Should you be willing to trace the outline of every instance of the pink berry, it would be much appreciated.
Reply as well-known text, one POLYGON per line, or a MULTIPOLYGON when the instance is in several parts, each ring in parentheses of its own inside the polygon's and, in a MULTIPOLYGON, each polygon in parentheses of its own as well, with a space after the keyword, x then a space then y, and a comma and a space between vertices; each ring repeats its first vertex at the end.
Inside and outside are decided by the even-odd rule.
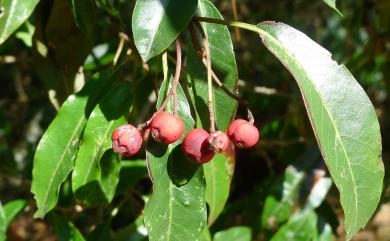
POLYGON ((235 145, 239 148, 249 148, 253 146, 258 142, 259 138, 259 132, 257 128, 252 124, 246 121, 241 120, 239 121, 239 123, 238 120, 232 122, 232 123, 229 127, 230 132, 228 132, 229 137, 235 145))
POLYGON ((135 155, 139 150, 142 144, 142 138, 138 129, 132 125, 128 124, 119 127, 113 132, 112 137, 112 148, 115 153, 117 153, 123 157, 129 157, 135 155))
POLYGON ((245 123, 248 123, 248 121, 241 119, 237 119, 233 121, 229 126, 227 132, 227 134, 229 137, 232 136, 233 133, 238 125, 245 123))
POLYGON ((214 156, 214 152, 209 148, 209 145, 207 140, 209 136, 209 133, 203 129, 199 128, 190 131, 185 137, 182 144, 183 149, 187 157, 191 159, 193 161, 197 163, 202 164, 209 162, 214 156))
POLYGON ((229 145, 229 140, 228 136, 224 133, 220 131, 216 131, 211 133, 210 133, 207 140, 209 144, 209 148, 215 152, 213 153, 218 153, 225 152, 227 149, 229 145))
POLYGON ((183 134, 184 130, 184 124, 182 120, 178 117, 168 112, 160 112, 154 116, 150 125, 151 133, 152 136, 156 141, 168 144, 175 142, 180 139, 183 134))

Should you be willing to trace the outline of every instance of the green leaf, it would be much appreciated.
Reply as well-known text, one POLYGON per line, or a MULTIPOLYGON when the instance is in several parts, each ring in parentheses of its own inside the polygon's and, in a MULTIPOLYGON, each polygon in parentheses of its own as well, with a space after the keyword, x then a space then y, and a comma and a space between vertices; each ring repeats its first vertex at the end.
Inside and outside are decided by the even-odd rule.
POLYGON ((122 193, 126 191, 136 185, 139 180, 145 177, 147 177, 148 173, 147 169, 146 162, 145 160, 139 160, 123 161, 122 159, 121 164, 121 168, 119 176, 119 182, 117 186, 116 192, 118 193, 122 193))
MULTIPOLYGON (((153 193, 145 208, 144 215, 145 224, 148 230, 150 241, 180 240, 194 240, 199 238, 206 223, 206 217, 207 211, 204 197, 205 193, 205 185, 202 170, 198 164, 193 163, 186 158, 183 152, 180 144, 182 139, 170 145, 166 145, 154 142, 152 138, 149 138, 146 149, 146 153, 151 177, 153 182, 153 193)), ((190 108, 183 91, 179 85, 177 86, 178 104, 178 114, 185 124, 185 134, 194 127, 194 122, 191 116, 190 108)), ((163 98, 167 84, 163 83, 160 92, 159 98, 163 98)), ((168 109, 173 110, 172 98, 168 105, 168 109)))
POLYGON ((179 35, 190 21, 196 9, 199 0, 188 0, 184 1, 180 0, 137 0, 134 10, 132 20, 132 28, 135 44, 139 53, 145 62, 159 54, 169 47, 172 43, 179 35))
POLYGON ((239 227, 240 226, 236 227, 233 227, 226 230, 221 231, 217 232, 214 236, 214 241, 250 241, 252 240, 251 233, 251 229, 248 227, 243 227, 245 226, 239 227))
POLYGON ((108 203, 111 201, 115 193, 115 189, 119 179, 120 160, 110 153, 106 154, 106 158, 102 158, 104 153, 111 148, 111 136, 113 131, 119 126, 126 123, 125 115, 129 112, 133 99, 131 83, 127 82, 114 87, 101 101, 94 109, 91 114, 85 129, 79 151, 75 163, 74 170, 72 176, 72 188, 78 199, 90 204, 98 202, 103 194, 103 200, 108 203), (111 179, 108 186, 104 184, 103 178, 107 181, 111 179))
POLYGON ((208 227, 209 226, 205 226, 202 232, 200 237, 200 241, 210 241, 212 240, 211 237, 210 231, 208 227))
POLYGON ((336 4, 336 0, 323 0, 326 4, 334 10, 341 16, 343 16, 343 14, 337 9, 336 4))
POLYGON ((7 224, 5 223, 7 223, 6 218, 3 207, 0 201, 0 241, 5 241, 6 237, 7 224))
POLYGON ((39 1, 40 0, 32 0, 28 1, 20 0, 4 0, 0 2, 0 44, 2 44, 13 32, 17 30, 17 28, 23 24, 23 22, 27 20, 34 10, 39 1))
POLYGON ((72 171, 82 133, 87 123, 87 119, 99 98, 106 90, 112 80, 107 74, 96 74, 78 94, 69 96, 62 106, 57 115, 48 128, 41 139, 34 157, 34 164, 32 176, 32 185, 31 190, 35 197, 38 209, 34 217, 42 217, 55 206, 58 200, 58 193, 61 185, 72 171))
POLYGON ((83 0, 85 1, 72 0, 72 10, 73 16, 75 20, 76 25, 84 32, 87 34, 91 34, 94 32, 95 22, 96 21, 91 21, 91 20, 96 18, 96 8, 97 10, 96 2, 93 0, 83 0))
POLYGON ((347 238, 351 238, 359 229, 365 225, 374 212, 379 201, 382 190, 384 171, 383 163, 381 157, 381 138, 379 126, 375 111, 367 95, 348 70, 331 59, 331 54, 302 33, 285 24, 272 22, 265 22, 258 25, 258 30, 265 46, 287 67, 297 81, 303 97, 311 123, 322 153, 334 181, 340 192, 340 197, 345 216, 345 226, 347 233, 347 238))
POLYGON ((85 240, 79 231, 72 223, 68 221, 63 217, 59 215, 54 213, 50 213, 49 218, 49 219, 54 227, 54 230, 58 237, 58 241, 85 241, 85 240))
POLYGON ((3 206, 6 222, 6 227, 8 227, 12 221, 14 219, 21 213, 27 204, 27 201, 23 199, 17 199, 19 200, 14 200, 4 205, 4 208, 3 206))
POLYGON ((315 240, 317 237, 317 216, 315 212, 311 209, 307 209, 292 216, 289 221, 280 228, 276 234, 272 237, 271 241, 284 241, 289 240, 300 241, 304 241, 315 240))
POLYGON ((275 183, 271 188, 270 192, 266 197, 261 219, 262 219, 262 228, 267 229, 273 229, 285 221, 291 216, 297 203, 299 191, 303 180, 305 176, 304 172, 298 170, 293 166, 288 166, 285 171, 284 175, 278 180, 275 183))
MULTIPOLYGON (((228 198, 230 190, 230 185, 233 175, 235 162, 233 152, 228 154, 218 155, 210 162, 203 166, 206 182, 206 200, 209 206, 209 215, 208 222, 211 226, 222 211, 228 198)), ((211 52, 212 67, 215 72, 223 83, 229 90, 233 91, 237 83, 238 77, 237 68, 230 34, 226 26, 203 23, 202 25, 207 35, 211 52)), ((197 126, 207 128, 209 125, 209 119, 207 105, 208 96, 207 85, 207 74, 206 69, 199 58, 195 49, 190 48, 188 52, 187 67, 188 78, 191 85, 190 91, 195 104, 196 110, 198 115, 197 126)), ((215 112, 216 127, 222 131, 226 131, 227 127, 234 117, 237 107, 237 102, 225 94, 222 90, 215 86, 214 90, 215 112)), ((222 16, 209 0, 199 0, 198 9, 195 15, 207 17, 222 19, 222 16)))
POLYGON ((143 216, 139 216, 134 222, 122 229, 121 229, 114 235, 113 240, 116 241, 144 241, 148 240, 147 237, 147 231, 143 221, 143 216))
POLYGON ((317 240, 320 241, 331 241, 335 240, 333 235, 331 226, 328 224, 326 222, 322 228, 321 233, 319 235, 317 240))

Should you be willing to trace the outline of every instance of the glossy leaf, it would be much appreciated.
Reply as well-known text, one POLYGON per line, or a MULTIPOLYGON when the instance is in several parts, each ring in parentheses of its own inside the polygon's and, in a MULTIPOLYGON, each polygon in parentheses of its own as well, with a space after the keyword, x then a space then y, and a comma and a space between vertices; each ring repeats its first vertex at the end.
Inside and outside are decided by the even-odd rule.
POLYGON ((131 83, 124 83, 115 87, 110 91, 107 94, 94 109, 91 114, 85 129, 79 151, 75 163, 74 170, 72 176, 72 188, 77 198, 91 204, 101 200, 101 194, 103 194, 103 200, 108 203, 111 201, 114 195, 116 186, 119 180, 120 161, 113 154, 108 153, 102 158, 104 153, 111 148, 112 144, 111 139, 112 132, 119 126, 126 123, 125 115, 129 112, 133 98, 131 83), (107 181, 109 185, 104 185, 103 179, 107 181))
POLYGON ((286 168, 284 175, 271 187, 270 193, 266 197, 261 219, 262 219, 262 227, 265 229, 273 229, 282 223, 286 221, 292 214, 297 203, 298 196, 300 187, 305 176, 304 172, 297 170, 294 166, 290 166, 286 168))
POLYGON ((337 9, 336 4, 336 0, 323 0, 326 4, 334 10, 340 15, 343 16, 343 14, 337 9))
POLYGON ((0 4, 0 45, 27 20, 34 10, 36 6, 39 2, 39 0, 32 0, 28 1, 20 0, 3 0, 0 4))
POLYGON ((209 226, 205 226, 202 232, 200 237, 200 241, 210 241, 212 240, 209 228, 207 227, 209 226))
POLYGON ((58 198, 58 193, 61 185, 65 180, 73 168, 82 133, 87 123, 87 119, 97 101, 105 90, 112 80, 103 74, 96 74, 78 94, 69 96, 48 128, 41 139, 34 157, 33 177, 31 190, 35 197, 38 209, 34 217, 42 217, 56 205, 58 198))
POLYGON ((85 240, 79 231, 72 223, 68 221, 63 217, 58 214, 52 213, 50 213, 49 218, 51 224, 53 225, 55 233, 56 233, 59 241, 85 241, 85 240))
POLYGON ((265 45, 289 70, 297 81, 303 97, 311 123, 322 153, 334 181, 340 192, 340 197, 345 216, 345 226, 348 239, 365 225, 375 210, 381 194, 384 172, 383 163, 381 157, 381 137, 378 122, 375 111, 367 95, 348 70, 331 59, 331 54, 302 33, 285 24, 272 22, 265 22, 258 25, 258 31, 265 45))
MULTIPOLYGON (((206 200, 209 206, 209 217, 208 222, 210 226, 217 218, 223 209, 229 195, 230 189, 230 185, 233 175, 235 162, 233 153, 218 155, 211 161, 203 166, 206 180, 206 200)), ((207 35, 211 52, 212 67, 214 71, 227 88, 233 91, 237 82, 238 78, 236 63, 230 34, 226 26, 203 23, 202 25, 207 35)), ((207 89, 207 74, 206 69, 194 49, 190 48, 188 52, 187 67, 188 78, 191 85, 190 91, 198 114, 197 127, 209 128, 209 119, 207 105, 208 94, 207 89)), ((214 91, 216 128, 225 132, 229 124, 234 117, 237 106, 237 102, 215 86, 214 91)), ((211 2, 206 0, 199 0, 198 9, 195 15, 221 19, 221 15, 211 2)))
POLYGON ((8 227, 12 221, 14 219, 21 213, 27 204, 27 201, 23 199, 18 199, 7 203, 8 204, 5 204, 3 208, 4 210, 5 217, 6 223, 5 222, 7 228, 8 227))
POLYGON ((145 62, 159 54, 169 47, 178 36, 185 28, 190 21, 196 9, 199 0, 188 0, 184 1, 180 0, 137 0, 134 10, 132 20, 132 28, 134 39, 134 41, 138 51, 145 62))
POLYGON ((251 229, 248 227, 231 227, 229 229, 217 232, 214 236, 214 241, 250 241, 252 240, 251 233, 251 229))
POLYGON ((317 237, 317 216, 315 212, 311 209, 307 209, 298 213, 291 217, 289 221, 280 228, 276 234, 272 237, 271 241, 284 241, 288 240, 301 241, 315 240, 317 237))
MULTIPOLYGON (((153 193, 145 208, 144 215, 144 219, 149 235, 149 241, 182 240, 193 240, 198 239, 201 234, 206 223, 206 205, 204 197, 205 191, 205 185, 204 180, 200 166, 191 162, 185 157, 180 144, 182 140, 169 145, 160 144, 155 142, 150 137, 147 144, 147 159, 151 176, 153 183, 153 193)), ((185 134, 194 127, 194 122, 191 116, 190 108, 183 91, 179 85, 177 89, 178 99, 178 114, 185 124, 185 134)), ((163 83, 160 92, 159 98, 163 98, 167 84, 163 83)), ((171 100, 168 105, 168 109, 173 110, 173 104, 171 100)))

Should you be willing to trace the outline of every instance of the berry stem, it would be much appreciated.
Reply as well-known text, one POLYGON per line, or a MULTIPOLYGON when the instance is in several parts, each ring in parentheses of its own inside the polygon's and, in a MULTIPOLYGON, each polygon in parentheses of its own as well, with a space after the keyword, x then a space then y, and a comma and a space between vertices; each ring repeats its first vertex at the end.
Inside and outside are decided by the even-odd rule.
POLYGON ((173 113, 176 117, 177 113, 177 96, 176 92, 178 81, 179 83, 181 69, 182 61, 182 54, 180 41, 177 37, 176 42, 176 51, 177 55, 176 66, 175 74, 174 78, 172 82, 172 86, 170 90, 162 103, 158 109, 152 116, 150 119, 143 123, 138 126, 138 129, 141 130, 148 126, 157 113, 162 112, 165 108, 168 103, 169 99, 173 96, 174 104, 174 108, 173 113))
POLYGON ((213 91, 212 80, 211 59, 211 55, 207 37, 205 32, 200 23, 199 22, 195 22, 195 23, 201 34, 203 45, 205 51, 205 55, 207 71, 207 75, 208 95, 208 105, 210 120, 210 132, 214 132, 215 130, 215 119, 213 101, 213 91))

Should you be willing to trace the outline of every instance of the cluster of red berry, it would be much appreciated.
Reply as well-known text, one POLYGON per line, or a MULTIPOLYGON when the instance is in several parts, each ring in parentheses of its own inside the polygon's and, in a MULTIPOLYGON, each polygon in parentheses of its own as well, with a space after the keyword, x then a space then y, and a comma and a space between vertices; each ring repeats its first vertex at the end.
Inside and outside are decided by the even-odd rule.
MULTIPOLYGON (((206 163, 212 159, 216 153, 221 153, 227 150, 231 141, 239 148, 248 148, 253 146, 259 141, 259 130, 251 123, 242 119, 237 119, 232 122, 228 128, 227 134, 221 131, 217 131, 210 133, 203 129, 199 128, 194 129, 187 133, 182 144, 183 150, 187 157, 193 161, 201 164, 206 163)), ((174 143, 180 139, 184 132, 184 123, 180 118, 168 112, 159 112, 154 116, 149 125, 144 128, 139 129, 130 124, 122 125, 115 130, 112 135, 112 145, 113 151, 124 157, 130 157, 137 153, 141 147, 143 139, 141 131, 145 139, 150 133, 157 142, 168 144, 174 143)))

